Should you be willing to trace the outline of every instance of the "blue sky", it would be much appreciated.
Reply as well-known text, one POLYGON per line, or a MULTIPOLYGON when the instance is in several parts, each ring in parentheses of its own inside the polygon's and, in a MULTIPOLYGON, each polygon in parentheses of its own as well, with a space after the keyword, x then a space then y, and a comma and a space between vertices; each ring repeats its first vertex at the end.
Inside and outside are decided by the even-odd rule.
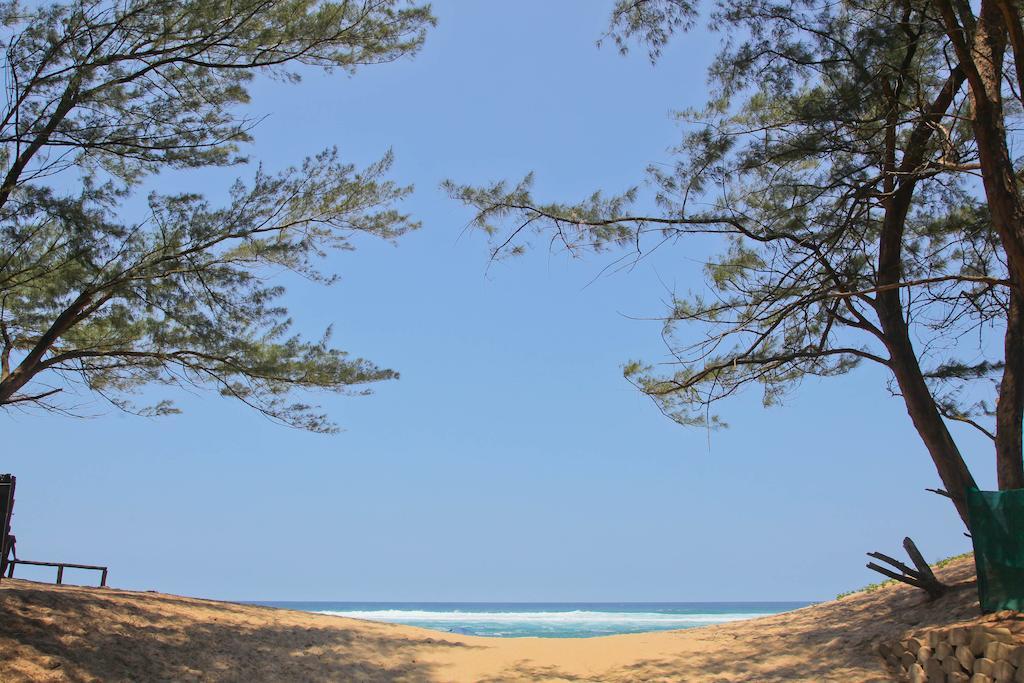
MULTIPOLYGON (((644 166, 666 160, 679 132, 669 111, 700 103, 716 37, 694 34, 675 42, 655 68, 640 50, 626 57, 594 43, 606 28, 609 2, 532 0, 516 3, 436 2, 439 23, 418 58, 364 70, 355 76, 308 74, 299 86, 261 80, 254 86, 251 113, 265 116, 251 154, 274 170, 334 144, 356 163, 370 162, 392 147, 397 157, 393 178, 417 187, 405 206, 424 226, 393 245, 361 239, 357 251, 330 256, 325 268, 343 277, 332 289, 287 279, 287 302, 299 329, 314 336, 333 323, 337 345, 402 373, 367 398, 323 397, 323 404, 346 431, 331 437, 286 429, 213 394, 175 395, 184 414, 155 420, 108 413, 84 421, 34 413, 5 416, 2 466, 19 476, 15 527, 22 557, 110 565, 113 586, 233 599, 562 601, 824 599, 876 579, 864 566, 868 550, 896 553, 908 534, 932 560, 969 549, 952 506, 923 489, 939 482, 900 402, 886 392, 884 373, 868 367, 844 378, 807 382, 780 408, 764 410, 755 391, 722 406, 731 429, 710 434, 673 425, 621 378, 620 365, 631 358, 664 358, 658 324, 635 319, 659 314, 666 287, 700 289, 702 243, 663 250, 631 272, 597 277, 610 255, 574 261, 544 248, 488 268, 486 239, 464 229, 471 215, 437 189, 443 179, 480 183, 536 171, 538 194, 551 199, 577 199, 599 187, 613 192, 642 181, 644 166)), ((161 177, 155 184, 163 191, 225 187, 236 169, 161 177)), ((991 445, 956 431, 981 486, 992 486, 991 445)))

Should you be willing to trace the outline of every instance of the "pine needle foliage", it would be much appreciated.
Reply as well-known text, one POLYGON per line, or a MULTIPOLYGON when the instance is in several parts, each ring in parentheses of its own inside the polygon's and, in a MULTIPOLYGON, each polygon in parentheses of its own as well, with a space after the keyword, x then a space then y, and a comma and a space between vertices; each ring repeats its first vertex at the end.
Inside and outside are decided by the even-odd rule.
POLYGON ((5 99, 0 117, 0 404, 8 409, 33 406, 77 414, 85 393, 135 413, 160 414, 176 410, 168 399, 139 407, 131 398, 147 385, 213 388, 284 424, 319 432, 334 430, 333 422, 299 395, 306 390, 363 393, 366 385, 398 376, 330 345, 330 331, 311 341, 291 332, 282 289, 268 277, 286 270, 326 284, 334 281, 319 265, 329 251, 352 248, 356 234, 395 239, 417 224, 394 207, 410 190, 387 179, 391 154, 363 169, 344 161, 333 147, 277 173, 261 167, 229 188, 227 201, 217 206, 199 192, 137 196, 148 178, 162 171, 245 164, 255 122, 244 114, 252 78, 262 74, 296 83, 306 68, 348 72, 415 54, 433 20, 428 7, 394 0, 326 2, 311 0, 82 0, 45 5, 0 4, 4 48, 5 99), (140 216, 127 216, 130 201, 145 207, 140 216))
POLYGON ((721 34, 721 48, 708 70, 709 93, 705 106, 678 114, 683 132, 672 162, 647 169, 655 200, 639 208, 636 187, 618 195, 596 194, 577 202, 546 202, 535 198, 533 178, 485 185, 446 183, 448 194, 475 210, 474 224, 492 236, 495 258, 523 252, 535 234, 575 255, 608 249, 632 260, 675 244, 685 249, 693 235, 716 235, 722 250, 704 265, 704 289, 674 293, 664 321, 668 361, 626 363, 625 376, 675 420, 686 425, 719 426, 714 406, 748 387, 759 387, 765 406, 775 405, 807 377, 833 377, 870 362, 886 369, 962 515, 964 491, 974 484, 947 424, 967 424, 995 441, 1001 486, 1024 486, 1021 462, 1021 345, 1024 260, 1012 262, 1024 225, 1005 221, 1021 191, 1000 204, 1000 217, 992 215, 994 149, 1013 141, 1021 111, 1014 61, 998 51, 997 110, 988 138, 977 117, 981 73, 992 63, 959 62, 958 55, 977 55, 1002 30, 1003 41, 1022 25, 1017 9, 997 15, 999 2, 985 0, 979 19, 967 3, 954 3, 961 19, 951 18, 948 1, 725 0, 700 6, 684 0, 623 0, 615 5, 609 34, 623 51, 640 43, 655 62, 673 35, 703 23, 721 34))

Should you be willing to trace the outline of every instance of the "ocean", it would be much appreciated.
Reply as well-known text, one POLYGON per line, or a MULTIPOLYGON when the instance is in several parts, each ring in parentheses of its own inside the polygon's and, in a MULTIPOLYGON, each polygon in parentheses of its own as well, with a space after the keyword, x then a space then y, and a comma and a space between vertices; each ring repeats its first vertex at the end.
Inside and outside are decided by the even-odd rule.
POLYGON ((495 603, 289 602, 252 602, 253 604, 416 626, 440 631, 491 637, 544 637, 553 638, 588 637, 690 628, 746 619, 792 610, 812 604, 804 602, 578 603, 495 603))

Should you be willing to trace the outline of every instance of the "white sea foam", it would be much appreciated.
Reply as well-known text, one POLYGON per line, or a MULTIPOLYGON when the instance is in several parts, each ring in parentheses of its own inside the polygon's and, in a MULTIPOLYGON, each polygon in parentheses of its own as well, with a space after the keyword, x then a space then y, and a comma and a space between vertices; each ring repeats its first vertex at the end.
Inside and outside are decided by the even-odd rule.
POLYGON ((347 611, 319 610, 320 613, 361 619, 399 623, 433 622, 456 623, 548 624, 575 625, 647 625, 663 627, 721 623, 764 616, 764 613, 695 613, 691 614, 644 612, 565 611, 527 612, 440 611, 386 609, 382 610, 359 610, 347 611))

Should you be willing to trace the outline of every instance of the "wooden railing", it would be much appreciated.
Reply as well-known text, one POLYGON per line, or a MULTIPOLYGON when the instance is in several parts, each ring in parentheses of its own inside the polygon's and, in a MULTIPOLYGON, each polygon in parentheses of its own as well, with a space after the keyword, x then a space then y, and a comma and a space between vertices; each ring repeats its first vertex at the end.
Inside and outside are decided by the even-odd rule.
POLYGON ((17 559, 11 559, 8 564, 7 578, 13 578, 14 568, 16 564, 57 567, 57 571, 56 584, 62 584, 63 572, 65 567, 77 569, 83 569, 101 571, 100 587, 105 587, 107 579, 108 567, 102 566, 87 565, 68 563, 61 563, 34 561, 17 559))

